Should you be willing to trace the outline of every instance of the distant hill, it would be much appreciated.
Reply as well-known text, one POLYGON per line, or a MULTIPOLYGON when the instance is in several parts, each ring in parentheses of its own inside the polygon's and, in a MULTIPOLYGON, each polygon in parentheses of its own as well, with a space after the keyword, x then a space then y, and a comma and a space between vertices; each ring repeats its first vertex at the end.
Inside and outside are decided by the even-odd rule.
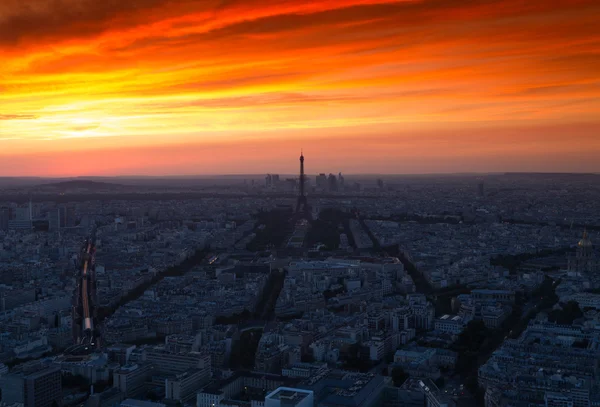
POLYGON ((83 189, 92 191, 103 190, 108 190, 123 189, 127 187, 126 185, 111 183, 95 181, 85 180, 68 180, 70 181, 65 181, 50 183, 43 184, 39 185, 39 188, 44 189, 66 190, 77 189, 83 189))

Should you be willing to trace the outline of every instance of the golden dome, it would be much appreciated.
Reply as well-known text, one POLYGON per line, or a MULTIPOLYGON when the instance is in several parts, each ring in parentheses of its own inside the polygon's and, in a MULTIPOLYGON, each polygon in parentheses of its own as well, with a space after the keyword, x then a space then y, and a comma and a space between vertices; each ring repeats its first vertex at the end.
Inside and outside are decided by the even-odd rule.
POLYGON ((592 243, 588 235, 587 230, 584 230, 582 239, 579 241, 578 246, 583 248, 592 247, 592 243))

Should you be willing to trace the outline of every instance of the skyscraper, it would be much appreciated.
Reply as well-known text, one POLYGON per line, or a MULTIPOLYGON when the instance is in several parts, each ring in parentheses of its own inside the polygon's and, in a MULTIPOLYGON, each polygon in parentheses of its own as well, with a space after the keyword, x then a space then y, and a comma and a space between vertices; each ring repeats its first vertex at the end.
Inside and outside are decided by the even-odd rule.
POLYGON ((32 202, 30 201, 28 205, 29 206, 16 208, 16 215, 14 220, 9 220, 8 225, 9 229, 32 229, 32 202))
POLYGON ((65 206, 60 206, 59 205, 58 210, 60 214, 60 227, 62 228, 66 227, 67 223, 66 222, 67 213, 66 208, 65 206))
POLYGON ((327 189, 327 178, 326 174, 322 173, 320 173, 316 178, 316 184, 317 188, 322 190, 327 189))
POLYGON ((52 231, 56 231, 60 229, 61 227, 61 212, 58 208, 54 208, 49 211, 48 214, 49 230, 52 231))
POLYGON ((7 230, 8 228, 8 223, 11 219, 11 213, 10 208, 6 207, 2 207, 4 208, 0 208, 0 230, 7 230))
POLYGON ((76 222, 75 207, 71 205, 70 205, 66 207, 65 218, 65 226, 68 227, 74 227, 76 222))
POLYGON ((344 188, 345 180, 341 172, 338 175, 338 186, 339 190, 343 190, 344 188))
POLYGON ((31 221, 31 206, 26 206, 28 207, 18 207, 16 210, 16 219, 14 220, 21 221, 31 221))
POLYGON ((328 187, 329 191, 334 192, 338 190, 338 186, 337 177, 333 174, 329 174, 328 181, 328 187))

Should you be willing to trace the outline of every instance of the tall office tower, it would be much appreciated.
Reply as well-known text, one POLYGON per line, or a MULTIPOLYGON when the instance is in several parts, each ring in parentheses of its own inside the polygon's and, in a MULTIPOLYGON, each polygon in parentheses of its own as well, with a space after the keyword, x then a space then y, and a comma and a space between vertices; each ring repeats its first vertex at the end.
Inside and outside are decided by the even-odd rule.
POLYGON ((24 207, 20 207, 16 208, 16 215, 14 220, 9 220, 8 225, 8 229, 23 229, 23 230, 32 228, 32 203, 30 202, 28 206, 24 207))
POLYGON ((85 214, 83 214, 81 219, 80 226, 81 230, 86 231, 89 229, 92 222, 89 215, 85 214))
POLYGON ((342 190, 344 189, 345 179, 342 174, 341 171, 338 175, 338 187, 341 191, 342 190))
POLYGON ((48 212, 48 216, 49 228, 50 231, 56 231, 60 229, 61 227, 61 217, 59 208, 54 208, 48 212))
POLYGON ((318 189, 327 189, 327 178, 326 174, 322 173, 320 173, 316 178, 316 185, 318 189))
POLYGON ((338 190, 337 177, 333 174, 329 174, 328 181, 328 187, 329 191, 334 192, 338 190))
POLYGON ((59 210, 60 214, 60 227, 63 228, 67 226, 66 220, 67 214, 66 207, 61 205, 57 209, 59 210))
POLYGON ((70 205, 66 207, 66 216, 65 223, 66 227, 74 227, 76 222, 75 207, 71 205, 70 205))
POLYGON ((2 207, 4 208, 0 208, 0 230, 7 230, 8 228, 8 223, 11 219, 10 220, 11 214, 11 209, 7 207, 2 207))
POLYGON ((273 183, 272 182, 272 178, 271 174, 267 174, 265 178, 265 185, 267 188, 271 188, 273 183))
POLYGON ((481 197, 485 196, 484 195, 484 184, 482 180, 478 185, 478 195, 481 197))
POLYGON ((31 363, 27 363, 16 368, 10 373, 0 378, 0 388, 2 391, 2 401, 9 405, 18 403, 26 407, 53 407, 53 405, 61 405, 62 399, 61 370, 59 366, 44 366, 41 362, 37 361, 31 363))
POLYGON ((20 221, 31 221, 31 208, 32 207, 29 206, 25 207, 20 207, 16 208, 16 215, 15 220, 20 221))

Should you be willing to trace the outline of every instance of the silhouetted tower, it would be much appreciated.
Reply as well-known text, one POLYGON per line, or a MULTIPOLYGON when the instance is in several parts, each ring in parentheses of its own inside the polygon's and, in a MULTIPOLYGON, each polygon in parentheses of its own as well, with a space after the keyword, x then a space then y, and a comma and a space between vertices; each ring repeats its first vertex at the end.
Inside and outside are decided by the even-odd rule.
POLYGON ((299 194, 297 202, 296 213, 302 213, 308 216, 309 212, 308 204, 304 189, 305 185, 304 162, 304 157, 301 151, 300 162, 300 167, 299 190, 299 194))
POLYGON ((304 157, 302 152, 301 151, 300 162, 300 197, 304 197, 305 196, 304 189, 305 182, 304 165, 304 157))
POLYGON ((341 190, 345 189, 344 188, 345 180, 341 172, 338 175, 338 188, 341 190))
POLYGON ((338 190, 338 182, 337 177, 333 174, 329 174, 328 181, 329 192, 334 192, 338 190))

